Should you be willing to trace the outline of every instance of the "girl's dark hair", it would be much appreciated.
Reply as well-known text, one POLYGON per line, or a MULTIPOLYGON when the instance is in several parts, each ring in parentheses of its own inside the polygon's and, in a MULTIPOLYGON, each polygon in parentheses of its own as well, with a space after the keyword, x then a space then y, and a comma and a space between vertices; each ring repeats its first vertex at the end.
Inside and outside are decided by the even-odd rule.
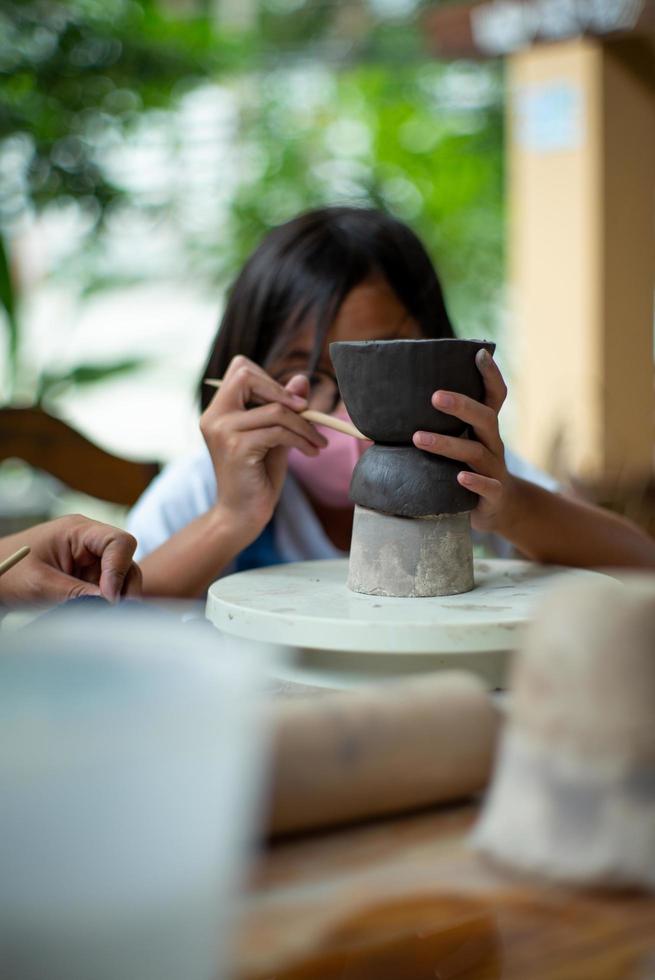
MULTIPOLYGON (((316 338, 312 362, 307 368, 312 371, 322 351, 325 336, 349 292, 372 275, 383 276, 406 309, 416 321, 425 337, 445 338, 454 336, 438 277, 424 246, 409 227, 381 211, 350 207, 328 207, 307 212, 272 230, 251 255, 232 287, 226 309, 202 377, 222 378, 233 356, 242 354, 265 368, 286 348, 298 330, 309 322, 316 324, 316 338)), ((214 392, 201 382, 201 403, 204 410, 214 392)))

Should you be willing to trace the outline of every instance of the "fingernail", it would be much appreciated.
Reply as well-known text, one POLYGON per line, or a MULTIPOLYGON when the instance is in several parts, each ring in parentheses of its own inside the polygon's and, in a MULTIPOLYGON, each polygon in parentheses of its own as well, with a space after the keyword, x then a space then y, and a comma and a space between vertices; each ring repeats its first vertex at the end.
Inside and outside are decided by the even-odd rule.
POLYGON ((420 446, 429 447, 434 446, 437 440, 436 436, 432 433, 420 431, 414 434, 414 442, 420 446))
POLYGON ((488 368, 491 361, 491 357, 489 353, 486 349, 482 348, 477 352, 476 357, 476 362, 479 368, 484 369, 488 368))
POLYGON ((304 407, 307 403, 307 399, 294 394, 290 396, 291 404, 298 407, 304 407))
POLYGON ((454 397, 448 393, 441 391, 435 392, 434 400, 440 407, 445 408, 452 408, 454 404, 454 397))

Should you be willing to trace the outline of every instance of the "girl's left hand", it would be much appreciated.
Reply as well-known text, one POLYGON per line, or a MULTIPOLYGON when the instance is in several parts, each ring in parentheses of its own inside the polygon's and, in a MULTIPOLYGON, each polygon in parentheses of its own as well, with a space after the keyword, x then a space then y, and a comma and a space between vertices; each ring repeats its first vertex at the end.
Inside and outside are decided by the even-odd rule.
POLYGON ((481 403, 459 393, 441 390, 433 392, 432 406, 447 414, 455 416, 472 427, 475 438, 459 438, 421 431, 414 432, 413 444, 422 450, 463 462, 471 466, 471 471, 460 471, 457 482, 479 495, 479 501, 471 516, 472 526, 479 531, 499 531, 508 525, 515 495, 515 483, 505 464, 504 446, 499 433, 498 414, 506 397, 507 389, 500 371, 489 353, 482 348, 476 356, 476 364, 482 375, 485 386, 485 402, 481 403))

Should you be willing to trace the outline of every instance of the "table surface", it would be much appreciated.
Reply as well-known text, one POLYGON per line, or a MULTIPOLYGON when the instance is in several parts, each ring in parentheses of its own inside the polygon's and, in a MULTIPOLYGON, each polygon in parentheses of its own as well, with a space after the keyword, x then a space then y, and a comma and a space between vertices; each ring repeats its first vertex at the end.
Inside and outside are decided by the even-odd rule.
POLYGON ((655 977, 655 898, 632 892, 611 893, 568 890, 525 880, 487 864, 467 847, 467 836, 477 813, 473 804, 446 808, 273 844, 260 858, 242 912, 237 975, 240 980, 488 980, 651 980, 655 977))

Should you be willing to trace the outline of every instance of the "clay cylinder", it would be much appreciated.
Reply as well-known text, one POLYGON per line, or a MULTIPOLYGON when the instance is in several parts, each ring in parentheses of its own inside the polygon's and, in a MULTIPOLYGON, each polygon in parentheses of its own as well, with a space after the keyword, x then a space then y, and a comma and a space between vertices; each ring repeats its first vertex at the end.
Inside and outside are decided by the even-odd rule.
POLYGON ((356 505, 355 509, 349 565, 348 587, 354 591, 372 595, 404 597, 431 597, 457 594, 470 591, 474 585, 472 548, 469 513, 450 514, 421 518, 406 518, 380 513, 356 505))
POLYGON ((455 672, 443 672, 352 691, 330 693, 318 698, 278 701, 274 709, 274 759, 269 827, 274 835, 391 813, 442 801, 464 798, 481 790, 488 781, 500 721, 497 710, 482 685, 473 675, 455 672))

